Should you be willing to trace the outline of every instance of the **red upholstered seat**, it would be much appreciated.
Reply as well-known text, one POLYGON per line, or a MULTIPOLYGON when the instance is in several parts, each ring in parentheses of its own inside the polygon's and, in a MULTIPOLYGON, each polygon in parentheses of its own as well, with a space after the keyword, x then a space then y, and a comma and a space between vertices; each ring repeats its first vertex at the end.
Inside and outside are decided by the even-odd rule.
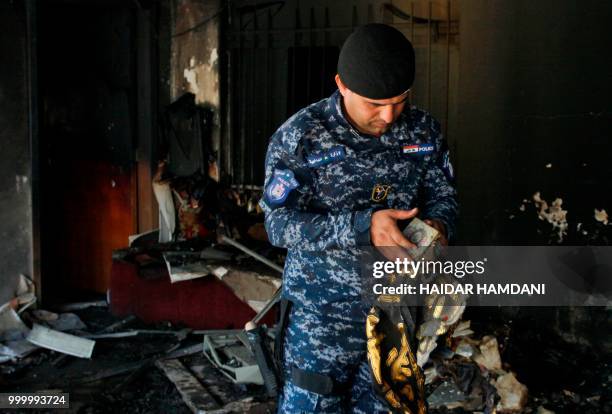
MULTIPOLYGON (((147 278, 139 276, 139 265, 115 258, 112 265, 110 288, 110 308, 112 313, 118 316, 133 314, 146 322, 167 321, 178 324, 183 324, 194 329, 242 329, 245 323, 254 317, 255 313, 252 308, 238 298, 228 286, 213 275, 171 284, 167 270, 164 266, 147 270, 147 278)), ((271 311, 262 322, 271 327, 275 321, 276 312, 271 311)))

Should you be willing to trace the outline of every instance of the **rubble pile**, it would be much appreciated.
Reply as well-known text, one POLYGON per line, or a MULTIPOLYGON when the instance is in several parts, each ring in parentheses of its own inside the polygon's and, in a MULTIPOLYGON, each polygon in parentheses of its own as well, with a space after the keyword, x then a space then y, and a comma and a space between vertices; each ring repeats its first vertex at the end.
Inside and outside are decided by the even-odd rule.
MULTIPOLYGON (((483 414, 506 413, 525 413, 546 414, 578 412, 586 414, 612 413, 612 368, 607 364, 597 367, 596 372, 581 372, 581 386, 571 387, 552 380, 559 387, 558 391, 545 391, 537 384, 529 383, 529 377, 523 372, 514 370, 502 357, 507 350, 508 332, 499 332, 497 336, 488 334, 478 339, 472 330, 470 321, 460 321, 455 325, 455 329, 450 331, 446 338, 441 338, 437 348, 432 353, 424 368, 426 379, 429 406, 432 413, 474 413, 483 414), (535 389, 531 392, 523 382, 527 383, 535 389), (498 337, 503 338, 501 345, 498 341, 498 337)), ((585 371, 593 370, 593 367, 584 366, 585 371)))
POLYGON ((515 374, 502 364, 497 338, 488 335, 478 339, 473 338, 473 332, 470 328, 470 321, 460 321, 449 334, 445 346, 439 347, 432 354, 429 362, 425 365, 426 383, 430 392, 428 403, 433 410, 444 407, 448 409, 462 409, 468 412, 481 412, 486 414, 510 412, 521 412, 527 403, 528 393, 527 387, 518 380, 515 374))
POLYGON ((184 413, 204 411, 214 413, 245 412, 274 412, 274 402, 267 398, 261 386, 235 383, 229 380, 211 363, 203 352, 203 337, 210 335, 226 337, 230 332, 198 331, 165 323, 145 324, 134 317, 119 319, 110 314, 107 307, 91 302, 82 306, 92 305, 72 312, 57 313, 44 310, 30 310, 20 313, 9 307, 3 307, 0 319, 5 320, 7 313, 13 319, 15 328, 1 329, 3 363, 0 364, 0 376, 3 389, 18 392, 38 392, 44 390, 69 393, 71 409, 75 412, 102 413, 116 410, 135 413, 162 412, 184 413), (30 345, 25 352, 17 354, 24 346, 15 346, 19 342, 5 340, 18 337, 30 345), (197 385, 197 395, 187 392, 186 379, 190 379, 192 389, 197 385), (79 346, 79 341, 92 341, 91 349, 79 346), (38 342, 33 335, 36 329, 43 329, 38 342), (87 354, 81 353, 86 348, 87 354))

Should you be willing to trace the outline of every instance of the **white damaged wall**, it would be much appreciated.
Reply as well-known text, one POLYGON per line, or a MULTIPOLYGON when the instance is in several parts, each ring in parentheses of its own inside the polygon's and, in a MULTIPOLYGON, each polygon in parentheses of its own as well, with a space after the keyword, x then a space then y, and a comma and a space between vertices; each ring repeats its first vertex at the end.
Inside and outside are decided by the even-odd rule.
POLYGON ((173 33, 171 49, 171 72, 170 83, 171 99, 174 100, 186 92, 193 92, 196 96, 196 103, 212 109, 214 113, 213 148, 218 151, 220 136, 220 89, 219 68, 220 4, 218 0, 176 0, 173 6, 173 33))

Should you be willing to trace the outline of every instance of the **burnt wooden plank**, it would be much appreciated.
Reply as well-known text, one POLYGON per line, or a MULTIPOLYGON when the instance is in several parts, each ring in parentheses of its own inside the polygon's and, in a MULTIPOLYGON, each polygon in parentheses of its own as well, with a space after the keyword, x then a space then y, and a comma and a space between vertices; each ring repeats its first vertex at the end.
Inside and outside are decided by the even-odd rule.
POLYGON ((214 399, 194 376, 187 369, 178 359, 171 359, 169 360, 158 360, 155 365, 163 371, 169 380, 174 384, 181 395, 186 405, 195 413, 201 413, 221 408, 214 399))

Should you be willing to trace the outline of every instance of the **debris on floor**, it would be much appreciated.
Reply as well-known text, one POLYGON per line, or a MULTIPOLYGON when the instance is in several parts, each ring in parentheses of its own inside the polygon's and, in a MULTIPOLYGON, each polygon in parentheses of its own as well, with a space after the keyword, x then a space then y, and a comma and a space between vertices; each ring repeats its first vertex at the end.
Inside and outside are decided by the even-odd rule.
POLYGON ((41 325, 35 324, 34 325, 27 338, 28 341, 35 345, 58 352, 63 353, 81 358, 91 358, 95 344, 95 341, 73 335, 50 329, 41 325))
MULTIPOLYGON (((159 319, 146 321, 129 312, 111 313, 113 303, 132 303, 139 295, 121 297, 122 292, 110 290, 111 306, 104 300, 73 303, 45 309, 34 309, 34 301, 26 295, 34 292, 24 279, 24 294, 0 308, 0 371, 3 383, 15 391, 24 392, 51 389, 69 392, 74 412, 175 412, 179 413, 200 412, 216 413, 247 412, 258 413, 275 412, 275 400, 267 390, 242 327, 277 291, 280 284, 274 262, 244 246, 235 248, 227 243, 194 250, 173 250, 177 259, 187 255, 207 267, 207 274, 195 279, 171 283, 164 259, 164 251, 143 247, 132 247, 124 252, 118 262, 130 261, 134 274, 122 281, 158 284, 156 294, 146 296, 148 305, 164 303, 159 319), (200 328, 177 321, 164 322, 172 319, 169 304, 186 305, 191 293, 194 300, 205 303, 202 315, 190 306, 190 313, 211 323, 214 329, 200 328), (223 310, 229 307, 243 306, 248 312, 236 313, 229 320, 223 310)), ((476 412, 484 414, 522 412, 546 414, 567 412, 596 413, 612 412, 611 396, 598 389, 587 394, 582 389, 564 388, 553 394, 527 392, 532 386, 522 373, 506 362, 506 338, 501 333, 474 327, 471 320, 462 320, 465 303, 432 303, 426 324, 420 326, 418 334, 421 340, 419 355, 424 366, 429 405, 431 414, 476 412)), ((612 371, 607 381, 602 383, 602 389, 612 386, 612 371)))
MULTIPOLYGON (((67 342, 60 341, 58 348, 60 352, 38 346, 26 356, 7 359, 0 365, 1 381, 5 388, 17 392, 31 392, 47 389, 70 393, 71 412, 103 413, 111 411, 140 413, 159 412, 187 413, 194 412, 227 413, 236 412, 275 413, 275 401, 267 397, 263 386, 252 383, 235 383, 223 374, 203 353, 203 339, 206 333, 219 338, 239 331, 198 331, 165 323, 146 324, 134 317, 118 318, 109 313, 108 308, 90 307, 74 312, 86 328, 64 333, 37 324, 31 331, 24 322, 12 315, 13 326, 24 327, 37 338, 41 329, 44 334, 44 346, 51 331, 54 346, 58 345, 56 335, 66 335, 72 338, 67 342), (97 337, 89 360, 63 355, 74 338, 88 342, 87 337, 97 337), (124 336, 103 336, 135 331, 138 335, 124 336)), ((234 353, 234 357, 247 351, 240 342, 233 341, 234 353)), ((52 312, 37 312, 38 316, 52 316, 52 312)), ((35 315, 27 315, 24 320, 33 320, 35 315)), ((234 365, 230 357, 225 363, 234 365)))
POLYGON ((497 412, 510 412, 521 411, 527 402, 527 396, 528 394, 527 387, 519 382, 513 373, 506 373, 496 379, 494 385, 500 398, 500 401, 497 405, 497 412))
POLYGON ((8 361, 17 358, 23 358, 37 348, 26 340, 30 330, 23 322, 15 310, 8 303, 0 307, 0 341, 2 344, 0 347, 0 363, 8 361))
POLYGON ((166 264, 171 283, 179 282, 207 276, 211 274, 213 269, 202 260, 199 252, 174 252, 170 251, 163 254, 163 258, 166 264))
POLYGON ((547 409, 542 406, 539 406, 537 409, 536 414, 555 414, 555 412, 547 409))
MULTIPOLYGON (((70 393, 71 406, 75 412, 102 413, 110 411, 143 413, 156 412, 191 413, 190 404, 212 413, 246 412, 257 413, 275 412, 275 400, 268 397, 265 387, 254 381, 244 381, 245 376, 232 374, 232 370, 220 369, 221 364, 234 370, 250 365, 244 347, 236 351, 226 347, 240 347, 246 341, 240 338, 240 330, 195 330, 178 325, 163 323, 146 324, 134 317, 115 317, 106 308, 94 306, 73 312, 86 327, 69 333, 80 338, 95 338, 96 343, 90 359, 78 358, 36 346, 23 356, 7 358, 0 365, 0 371, 5 389, 22 392, 52 389, 70 393), (204 353, 203 343, 205 335, 215 338, 220 364, 213 363, 204 353), (188 404, 185 390, 195 380, 206 391, 207 401, 192 398, 188 404), (188 381, 177 381, 178 377, 192 378, 188 381), (222 341, 232 336, 237 339, 222 341)), ((596 414, 612 412, 612 396, 604 390, 612 388, 612 370, 603 364, 601 370, 608 373, 600 383, 602 388, 564 388, 555 393, 527 393, 528 381, 505 362, 503 334, 497 332, 478 338, 479 328, 472 328, 468 321, 461 321, 449 332, 450 344, 442 337, 425 368, 430 413, 487 413, 520 412, 544 414, 574 412, 596 414), (469 330, 477 332, 456 336, 469 330)), ((0 322, 7 318, 17 329, 15 335, 23 329, 29 331, 25 321, 34 320, 33 310, 24 311, 21 319, 15 311, 0 314, 0 322)), ((9 346, 7 333, 3 331, 0 337, 4 346, 9 346)), ((38 316, 51 314, 38 312, 38 316)))
MULTIPOLYGON (((454 413, 479 413, 483 414, 504 413, 533 413, 537 414, 576 413, 591 414, 612 413, 612 367, 608 362, 598 363, 594 357, 591 365, 586 361, 578 362, 584 367, 579 377, 584 379, 573 388, 562 388, 557 391, 546 390, 537 383, 529 382, 529 376, 510 365, 506 360, 509 349, 509 325, 496 326, 490 322, 472 329, 470 321, 459 321, 445 336, 438 338, 438 343, 424 367, 426 387, 431 414, 454 413), (481 326, 486 326, 491 330, 489 334, 478 337, 481 326)), ((551 346, 550 353, 562 359, 572 358, 572 354, 564 354, 551 346)), ((551 383, 561 385, 562 381, 552 379, 551 383)))
POLYGON ((198 413, 204 410, 208 411, 218 409, 219 405, 209 394, 195 376, 189 372, 179 360, 175 359, 169 360, 160 360, 156 362, 156 365, 176 387, 185 403, 194 413, 198 413))
MULTIPOLYGON (((275 401, 267 396, 261 375, 242 329, 220 329, 242 327, 277 294, 280 283, 276 270, 278 265, 253 250, 233 240, 233 246, 208 246, 204 248, 183 242, 168 245, 163 248, 137 245, 116 254, 117 263, 126 263, 129 259, 136 270, 133 275, 137 283, 157 285, 157 295, 145 295, 147 306, 162 304, 158 318, 146 322, 130 312, 111 312, 113 303, 132 303, 139 295, 112 288, 106 300, 87 301, 53 306, 50 310, 30 307, 35 301, 33 286, 23 281, 25 287, 18 298, 0 308, 0 371, 3 383, 10 385, 11 390, 24 392, 52 389, 70 393, 73 412, 107 412, 111 410, 134 412, 206 412, 214 413, 251 412, 275 412, 275 401), (206 324, 185 326, 179 322, 163 322, 175 319, 170 306, 186 307, 193 318, 205 320, 206 324), (193 263, 207 271, 194 279, 181 270, 193 263), (203 306, 199 308, 188 306, 192 301, 189 295, 203 306), (216 329, 196 329, 203 326, 216 329)), ((261 321, 274 320, 273 311, 261 321)), ((124 278, 131 290, 135 284, 124 278)))
POLYGON ((57 306, 56 311, 67 312, 84 309, 91 307, 106 307, 109 303, 105 300, 95 300, 97 301, 79 302, 64 304, 57 306))
POLYGON ((36 322, 47 326, 58 331, 69 331, 86 329, 86 326, 76 314, 68 312, 59 314, 41 309, 31 311, 30 315, 33 317, 31 319, 36 322))
POLYGON ((524 408, 527 401, 527 387, 520 383, 513 373, 504 371, 502 367, 502 362, 497 339, 491 335, 487 335, 478 340, 471 337, 473 332, 470 328, 470 321, 461 321, 456 323, 455 328, 448 336, 446 345, 437 349, 432 353, 430 361, 425 368, 426 376, 426 381, 431 390, 428 402, 431 408, 461 409, 470 412, 479 411, 487 414, 509 412, 519 412, 524 408))
POLYGON ((449 409, 455 409, 453 408, 463 407, 463 403, 467 400, 467 396, 457 388, 455 384, 451 382, 444 382, 434 390, 432 394, 428 398, 428 404, 432 407, 439 407, 443 406, 449 409))
POLYGON ((237 335, 219 336, 214 337, 210 335, 204 335, 204 354, 209 361, 226 377, 237 384, 253 384, 262 385, 264 384, 262 376, 256 361, 250 350, 242 344, 237 335))
POLYGON ((496 371, 501 370, 502 366, 501 359, 499 352, 498 343, 496 338, 492 336, 485 336, 481 341, 479 347, 480 352, 473 356, 474 361, 481 365, 485 368, 490 371, 496 371))

